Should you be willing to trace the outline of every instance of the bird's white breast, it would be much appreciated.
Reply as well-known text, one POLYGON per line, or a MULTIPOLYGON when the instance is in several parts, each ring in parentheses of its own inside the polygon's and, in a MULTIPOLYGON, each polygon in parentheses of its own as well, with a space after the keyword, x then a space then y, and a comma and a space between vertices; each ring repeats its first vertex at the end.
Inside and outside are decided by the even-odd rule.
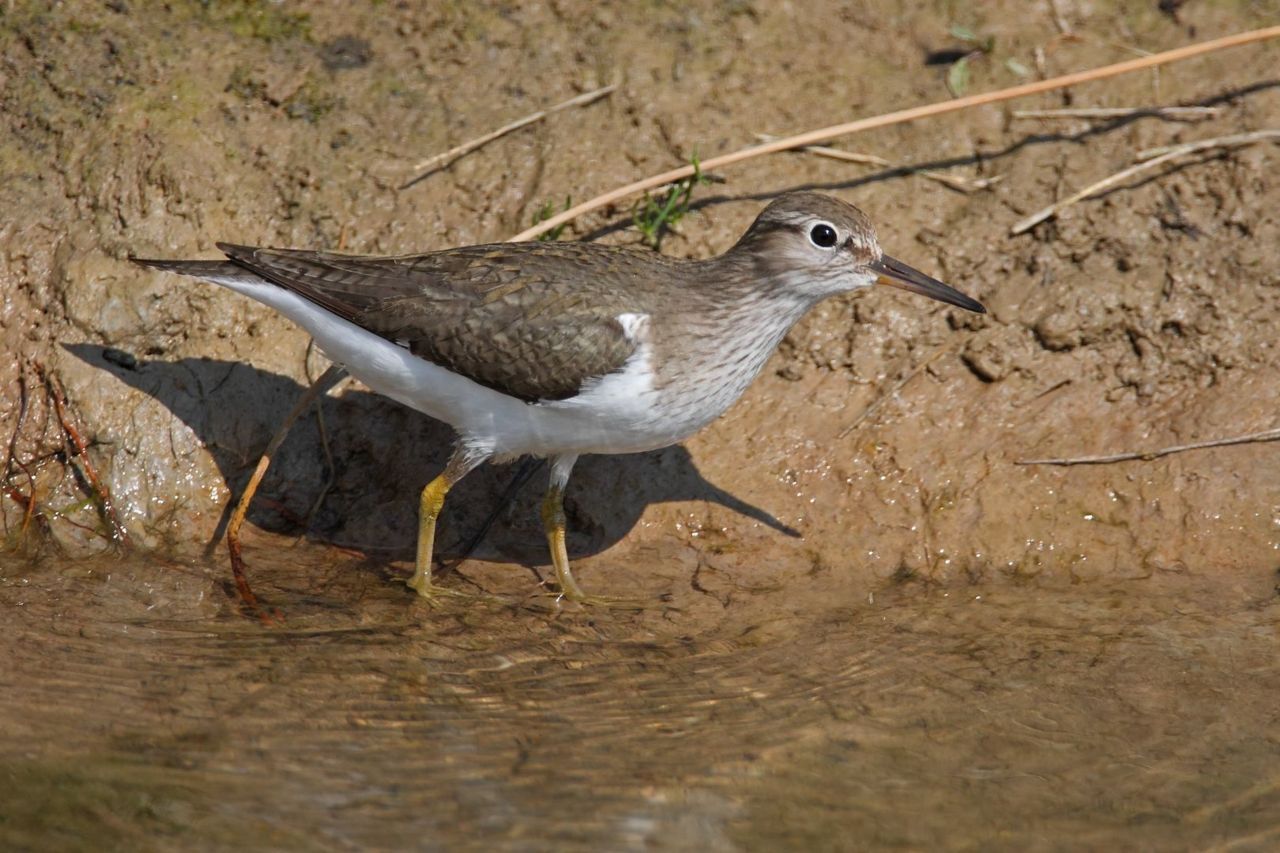
POLYGON ((549 444, 566 443, 566 449, 581 453, 619 453, 649 450, 675 443, 688 435, 667 417, 655 386, 654 356, 649 315, 624 312, 616 318, 629 340, 636 343, 636 350, 619 370, 588 381, 579 394, 567 399, 534 404, 535 416, 554 428, 557 435, 545 437, 549 444))

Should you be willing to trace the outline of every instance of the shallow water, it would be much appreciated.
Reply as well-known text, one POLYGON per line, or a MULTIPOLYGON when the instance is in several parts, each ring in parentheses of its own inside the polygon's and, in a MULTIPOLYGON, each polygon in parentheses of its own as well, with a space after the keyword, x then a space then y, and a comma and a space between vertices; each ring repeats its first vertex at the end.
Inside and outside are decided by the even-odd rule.
POLYGON ((820 583, 754 592, 713 620, 660 601, 644 610, 557 611, 545 599, 451 601, 434 610, 416 602, 385 573, 308 548, 249 557, 265 593, 287 614, 285 623, 267 628, 232 611, 223 592, 220 560, 193 566, 136 558, 4 568, 0 573, 5 668, 0 676, 0 846, 53 848, 518 849, 704 850, 847 849, 1272 849, 1280 843, 1280 608, 1271 571, 1226 579, 1180 575, 1095 584, 884 585, 843 601, 820 583))

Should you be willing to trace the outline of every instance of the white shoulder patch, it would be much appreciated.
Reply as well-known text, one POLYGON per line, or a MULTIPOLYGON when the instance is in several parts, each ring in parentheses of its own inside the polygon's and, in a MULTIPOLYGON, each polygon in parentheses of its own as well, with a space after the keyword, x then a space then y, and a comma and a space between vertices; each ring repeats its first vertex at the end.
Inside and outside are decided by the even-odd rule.
POLYGON ((644 342, 648 340, 649 315, 640 313, 621 313, 615 319, 622 327, 627 338, 633 342, 644 342))

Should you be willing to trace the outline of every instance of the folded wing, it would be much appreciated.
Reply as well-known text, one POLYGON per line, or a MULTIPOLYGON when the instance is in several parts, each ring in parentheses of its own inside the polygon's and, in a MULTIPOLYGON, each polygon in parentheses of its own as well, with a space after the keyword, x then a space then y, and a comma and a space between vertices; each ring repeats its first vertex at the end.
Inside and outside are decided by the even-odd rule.
POLYGON ((572 246, 503 244, 475 246, 422 255, 372 258, 308 251, 267 249, 219 243, 219 247, 238 266, 291 291, 372 332, 409 348, 414 354, 497 391, 528 402, 560 400, 576 396, 588 381, 620 369, 637 348, 616 317, 635 309, 625 291, 612 286, 617 252, 578 244, 572 246), (574 282, 564 281, 565 269, 573 270, 574 282))

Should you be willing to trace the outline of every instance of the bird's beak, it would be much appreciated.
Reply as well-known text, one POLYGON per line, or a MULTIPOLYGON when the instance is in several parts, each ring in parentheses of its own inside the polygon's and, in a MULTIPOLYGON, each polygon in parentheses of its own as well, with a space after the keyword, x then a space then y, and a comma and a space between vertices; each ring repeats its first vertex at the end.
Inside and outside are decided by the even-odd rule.
POLYGON ((883 255, 879 260, 872 263, 869 268, 880 276, 876 283, 891 286, 918 294, 978 313, 986 313, 986 309, 982 304, 947 285, 887 255, 883 255))

